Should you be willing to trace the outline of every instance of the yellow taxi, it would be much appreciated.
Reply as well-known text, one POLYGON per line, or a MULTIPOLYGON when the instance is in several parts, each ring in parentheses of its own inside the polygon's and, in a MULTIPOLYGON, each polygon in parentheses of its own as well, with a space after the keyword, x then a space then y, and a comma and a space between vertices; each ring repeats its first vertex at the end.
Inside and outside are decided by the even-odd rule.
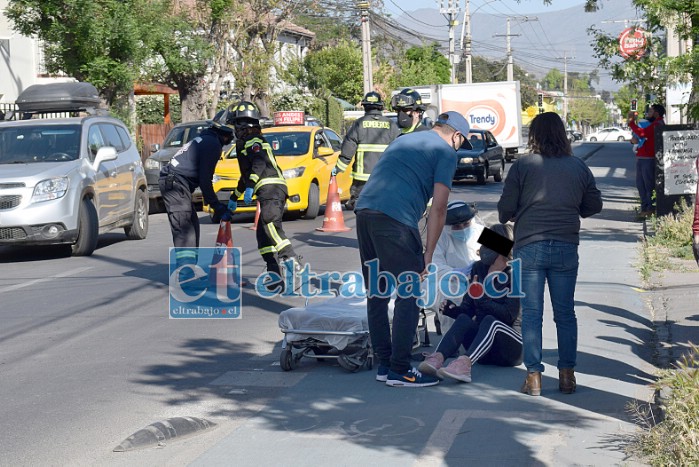
MULTIPOLYGON (((283 112, 285 119, 275 113, 275 125, 263 128, 262 134, 270 145, 286 180, 289 196, 286 207, 287 211, 297 212, 305 219, 313 219, 317 217, 320 207, 326 204, 331 172, 336 164, 340 151, 342 141, 336 132, 307 119, 302 116, 290 116, 291 112, 283 112), (298 124, 277 125, 282 122, 293 122, 298 124)), ((222 158, 217 165, 213 180, 213 187, 222 202, 227 203, 240 178, 240 170, 236 156, 235 145, 228 151, 224 151, 222 158)), ((350 200, 351 171, 347 170, 336 176, 340 201, 350 200)), ((256 208, 255 200, 250 206, 245 205, 241 195, 236 212, 254 212, 256 208)))

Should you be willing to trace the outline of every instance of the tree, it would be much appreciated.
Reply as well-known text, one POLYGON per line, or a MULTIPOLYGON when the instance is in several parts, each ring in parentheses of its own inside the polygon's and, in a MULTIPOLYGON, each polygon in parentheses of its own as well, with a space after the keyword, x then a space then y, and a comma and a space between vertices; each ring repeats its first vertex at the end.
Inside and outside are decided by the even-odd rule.
POLYGON ((132 0, 10 0, 5 13, 16 31, 26 36, 34 36, 46 43, 44 51, 47 69, 51 73, 63 72, 81 81, 90 82, 96 87, 107 104, 111 105, 118 96, 130 92, 137 77, 142 63, 148 56, 147 48, 143 47, 143 24, 141 20, 149 8, 149 2, 132 0))
POLYGON ((447 84, 451 82, 451 66, 448 59, 439 51, 439 44, 433 43, 434 44, 417 47, 411 47, 405 53, 401 69, 399 86, 413 86, 429 84, 447 84))
POLYGON ((360 102, 363 96, 363 76, 357 71, 362 69, 362 58, 361 49, 351 42, 342 40, 334 47, 328 47, 308 53, 304 60, 307 87, 312 91, 328 90, 336 97, 355 103, 360 102))
MULTIPOLYGON (((647 94, 662 96, 668 84, 693 82, 689 101, 687 114, 690 121, 699 121, 699 49, 696 44, 699 33, 699 4, 694 0, 633 0, 634 5, 646 16, 646 29, 650 34, 650 44, 646 53, 641 56, 624 59, 619 52, 618 38, 591 27, 589 31, 595 38, 594 48, 596 56, 600 59, 601 66, 610 70, 613 78, 620 82, 627 82, 636 89, 642 89, 647 94), (665 30, 672 30, 680 39, 694 41, 694 46, 686 53, 678 57, 669 57, 665 54, 663 46, 665 30)), ((591 10, 598 8, 598 0, 587 0, 586 9, 591 10)))
POLYGON ((553 91, 563 91, 564 85, 564 75, 561 71, 556 68, 552 68, 543 78, 541 83, 544 90, 553 91))

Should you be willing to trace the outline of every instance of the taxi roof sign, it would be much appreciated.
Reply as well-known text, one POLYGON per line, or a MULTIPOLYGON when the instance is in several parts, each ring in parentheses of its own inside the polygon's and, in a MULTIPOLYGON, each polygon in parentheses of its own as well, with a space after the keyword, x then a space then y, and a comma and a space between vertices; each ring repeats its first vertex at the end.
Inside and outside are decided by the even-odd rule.
POLYGON ((274 125, 278 126, 289 125, 305 125, 305 113, 302 111, 280 111, 274 113, 274 125))

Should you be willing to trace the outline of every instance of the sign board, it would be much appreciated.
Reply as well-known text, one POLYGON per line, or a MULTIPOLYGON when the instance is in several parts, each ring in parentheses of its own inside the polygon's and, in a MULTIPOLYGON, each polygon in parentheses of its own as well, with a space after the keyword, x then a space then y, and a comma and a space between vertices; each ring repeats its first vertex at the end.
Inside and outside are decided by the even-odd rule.
POLYGON ((632 26, 623 30, 619 36, 619 46, 620 54, 625 58, 633 58, 640 59, 644 53, 647 46, 646 32, 642 29, 638 27, 632 26))
POLYGON ((697 185, 697 176, 696 161, 699 156, 699 130, 686 130, 666 131, 662 132, 663 139, 664 195, 674 195, 695 194, 697 185))
POLYGON ((274 113, 274 126, 293 125, 303 125, 305 116, 303 111, 280 111, 274 113))

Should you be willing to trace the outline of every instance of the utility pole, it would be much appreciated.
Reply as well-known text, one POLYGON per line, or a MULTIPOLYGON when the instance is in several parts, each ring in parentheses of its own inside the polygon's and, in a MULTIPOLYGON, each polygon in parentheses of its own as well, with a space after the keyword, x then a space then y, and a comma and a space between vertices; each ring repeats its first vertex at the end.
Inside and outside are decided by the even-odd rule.
POLYGON ((444 0, 440 0, 440 13, 448 15, 449 31, 449 60, 451 71, 451 82, 453 85, 456 81, 455 67, 456 63, 454 29, 458 24, 457 15, 459 11, 458 0, 447 0, 447 8, 444 7, 444 0))
POLYGON ((463 43, 463 33, 462 36, 462 50, 464 51, 465 59, 465 82, 470 84, 472 81, 472 51, 471 46, 472 42, 471 31, 471 20, 469 0, 465 0, 464 25, 462 29, 462 33, 465 31, 466 36, 465 47, 463 43))
POLYGON ((364 94, 365 94, 373 90, 372 63, 369 17, 369 13, 370 1, 359 1, 356 6, 360 9, 361 17, 362 51, 363 65, 363 82, 364 94))
POLYGON ((565 125, 567 126, 568 104, 568 88, 567 65, 567 61, 576 57, 568 57, 565 51, 563 57, 558 57, 558 59, 562 59, 564 62, 564 71, 563 104, 563 120, 565 125))
POLYGON ((512 50, 510 37, 516 37, 521 35, 519 34, 511 34, 510 23, 510 19, 515 19, 523 22, 532 21, 538 21, 537 17, 520 16, 522 17, 507 17, 507 31, 505 35, 500 34, 496 34, 492 37, 506 37, 507 59, 508 59, 507 68, 507 81, 514 81, 514 66, 512 50))

